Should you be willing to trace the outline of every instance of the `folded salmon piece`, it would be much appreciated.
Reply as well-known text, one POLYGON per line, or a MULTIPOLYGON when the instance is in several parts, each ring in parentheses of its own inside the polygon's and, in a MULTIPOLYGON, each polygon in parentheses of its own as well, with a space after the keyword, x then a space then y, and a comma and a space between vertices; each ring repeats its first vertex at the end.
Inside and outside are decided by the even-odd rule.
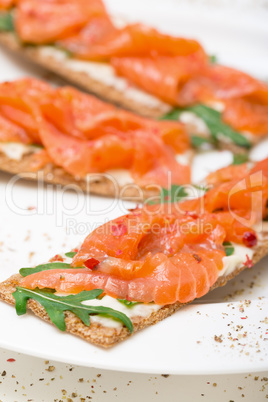
MULTIPOLYGON (((117 74, 144 91, 173 106, 186 106, 200 103, 211 104, 215 101, 220 101, 225 109, 222 117, 224 121, 236 130, 249 132, 257 136, 264 136, 268 131, 267 114, 267 86, 247 74, 231 68, 217 64, 211 64, 202 46, 198 41, 164 34, 153 28, 142 24, 128 24, 121 28, 116 27, 101 0, 44 0, 40 4, 39 0, 21 0, 17 2, 1 0, 0 8, 5 9, 15 5, 14 16, 14 24, 17 35, 21 41, 27 43, 55 45, 70 52, 70 57, 83 60, 105 62, 111 65, 117 74)), ((84 72, 74 71, 65 66, 62 71, 58 61, 52 69, 71 77, 81 84, 84 72)), ((100 80, 96 87, 96 79, 87 73, 89 80, 84 86, 88 89, 93 89, 102 96, 105 96, 106 84, 100 80)), ((108 98, 118 101, 126 106, 131 107, 122 90, 114 87, 111 93, 107 85, 108 98)), ((149 115, 164 114, 166 105, 149 106, 149 115)), ((37 50, 37 61, 47 66, 47 59, 37 50)), ((133 108, 142 113, 142 104, 133 99, 133 108)))
POLYGON ((125 77, 130 81, 139 87, 152 94, 173 105, 190 105, 199 102, 217 101, 218 100, 227 101, 254 94, 263 88, 263 84, 252 77, 235 69, 219 65, 212 65, 208 64, 207 59, 202 52, 199 51, 188 56, 183 56, 163 57, 159 56, 147 57, 115 57, 111 59, 111 63, 118 74, 125 77))
POLYGON ((81 58, 85 57, 88 53, 90 48, 94 45, 98 43, 104 38, 105 38, 113 33, 118 32, 118 30, 114 25, 107 13, 103 13, 103 15, 98 15, 90 19, 90 20, 79 32, 64 39, 55 41, 59 47, 61 47, 81 58))
POLYGON ((15 17, 15 27, 20 39, 24 42, 39 44, 50 43, 70 36, 75 34, 81 29, 88 24, 91 19, 106 14, 106 11, 102 0, 41 0, 20 0, 17 5, 15 17))
MULTIPOLYGON (((190 201, 184 201, 180 203, 145 206, 131 210, 127 214, 106 223, 89 234, 73 258, 70 269, 51 269, 29 275, 21 280, 21 286, 30 289, 50 288, 62 293, 73 293, 100 288, 108 295, 117 298, 147 303, 154 302, 159 305, 166 305, 178 302, 186 303, 207 293, 216 282, 224 266, 223 259, 227 255, 224 248, 225 242, 232 242, 251 249, 258 245, 258 236, 253 226, 267 216, 267 210, 259 218, 256 207, 243 200, 254 195, 257 184, 263 190, 261 204, 266 205, 268 198, 268 181, 266 175, 268 158, 257 165, 248 173, 241 172, 241 177, 228 182, 229 196, 236 184, 240 185, 240 179, 251 179, 253 185, 245 189, 243 195, 236 199, 236 203, 229 208, 223 195, 227 188, 224 184, 217 185, 195 201, 204 203, 204 211, 192 213, 187 209, 190 201), (217 199, 217 209, 211 212, 211 203, 206 202, 217 199), (254 178, 256 172, 262 176, 261 184, 254 178)), ((250 257, 245 263, 250 264, 250 257)))
POLYGON ((17 2, 17 0, 0 0, 0 11, 4 10, 8 10, 14 6, 17 2))
POLYGON ((268 131, 268 85, 263 84, 261 88, 245 96, 225 101, 225 109, 223 113, 223 120, 228 124, 229 124, 236 129, 242 131, 250 132, 254 135, 259 136, 267 135, 268 131))
POLYGON ((213 183, 214 188, 209 191, 200 199, 194 199, 186 201, 180 204, 180 207, 187 211, 192 213, 204 210, 211 212, 218 211, 228 211, 230 208, 232 211, 243 210, 252 212, 252 220, 257 221, 266 215, 267 211, 268 185, 268 158, 267 158, 256 164, 253 168, 249 169, 247 165, 234 166, 222 169, 214 174, 208 176, 208 181, 213 183))
POLYGON ((124 27, 113 31, 96 43, 88 47, 86 53, 80 53, 79 49, 75 56, 82 58, 93 60, 108 60, 112 57, 141 57, 164 56, 185 56, 200 52, 205 58, 205 52, 199 43, 195 40, 176 37, 160 33, 159 31, 155 29, 142 24, 129 24, 124 27))
POLYGON ((197 100, 194 91, 189 95, 183 95, 186 99, 181 102, 179 101, 180 93, 186 83, 194 77, 198 77, 206 67, 207 63, 206 58, 202 52, 198 52, 193 54, 185 56, 166 56, 142 57, 112 57, 111 63, 118 75, 123 76, 137 86, 165 101, 173 105, 178 105, 178 103, 192 103, 197 100))
POLYGON ((185 152, 190 147, 188 134, 180 122, 156 121, 146 119, 129 112, 121 110, 94 97, 83 93, 71 87, 55 88, 35 79, 26 79, 13 82, 7 82, 0 85, 0 126, 3 125, 2 141, 41 144, 47 153, 42 152, 40 156, 34 155, 33 165, 38 166, 51 159, 54 164, 62 167, 73 176, 83 178, 89 173, 101 173, 111 169, 128 169, 137 184, 143 185, 155 183, 166 187, 170 171, 172 184, 184 184, 190 182, 190 167, 181 165, 176 160, 176 154, 185 152))

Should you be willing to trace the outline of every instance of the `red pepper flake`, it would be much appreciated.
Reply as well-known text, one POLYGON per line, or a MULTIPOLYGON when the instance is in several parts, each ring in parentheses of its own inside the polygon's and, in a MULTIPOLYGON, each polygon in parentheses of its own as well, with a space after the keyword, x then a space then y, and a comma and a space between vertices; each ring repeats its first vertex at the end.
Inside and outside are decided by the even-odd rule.
POLYGON ((253 262, 249 257, 247 254, 246 257, 247 258, 246 262, 243 263, 244 266, 248 268, 252 268, 253 266, 253 262))
POLYGON ((13 362, 17 361, 13 358, 9 358, 8 360, 7 358, 7 362, 13 362))
POLYGON ((189 211, 185 211, 185 215, 188 216, 192 217, 193 219, 197 219, 198 217, 198 215, 194 212, 189 211))
POLYGON ((89 258, 91 259, 86 260, 84 263, 85 266, 89 269, 93 270, 94 267, 100 263, 100 261, 94 258, 89 258))
POLYGON ((243 238, 242 240, 245 245, 245 246, 250 248, 256 245, 257 243, 257 237, 255 233, 250 232, 246 232, 243 234, 243 238))
POLYGON ((197 254, 193 254, 193 256, 198 263, 200 263, 202 260, 202 258, 197 254))
POLYGON ((240 318, 242 319, 247 319, 249 317, 247 316, 243 317, 240 318))
POLYGON ((135 208, 130 209, 127 211, 131 212, 132 215, 137 216, 141 214, 141 210, 139 206, 139 204, 137 204, 135 208))
POLYGON ((55 256, 50 259, 50 262, 60 261, 63 262, 64 260, 62 256, 58 254, 55 255, 55 256))
POLYGON ((121 223, 120 224, 112 225, 111 228, 112 234, 115 236, 122 236, 126 234, 127 232, 127 228, 125 224, 121 223))
POLYGON ((121 250, 117 250, 115 254, 117 256, 124 254, 123 253, 123 251, 121 250))
POLYGON ((167 196, 164 196, 164 200, 170 200, 170 196, 169 195, 165 195, 167 196))

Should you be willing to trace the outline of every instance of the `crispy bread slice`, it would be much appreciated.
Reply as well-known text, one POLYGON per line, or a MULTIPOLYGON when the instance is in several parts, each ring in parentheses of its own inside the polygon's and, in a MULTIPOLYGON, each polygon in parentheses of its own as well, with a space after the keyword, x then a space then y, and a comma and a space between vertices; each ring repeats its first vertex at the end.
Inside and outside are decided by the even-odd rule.
POLYGON ((40 180, 46 183, 63 186, 67 186, 71 189, 80 189, 84 192, 108 197, 121 198, 127 200, 132 200, 136 202, 142 202, 149 197, 159 194, 159 190, 154 186, 148 186, 148 188, 143 188, 131 182, 125 186, 119 184, 116 177, 110 179, 107 175, 99 174, 93 175, 91 179, 77 179, 62 168, 52 163, 47 164, 43 169, 33 173, 31 166, 31 155, 27 154, 22 156, 21 160, 17 160, 11 159, 0 151, 0 170, 12 174, 18 175, 22 178, 27 180, 36 181, 40 180))
MULTIPOLYGON (((131 335, 125 327, 117 328, 112 328, 103 326, 97 323, 93 323, 88 327, 78 318, 72 313, 67 311, 65 312, 66 322, 66 331, 78 336, 94 344, 107 348, 113 346, 127 338, 131 335)), ((163 306, 163 307, 146 318, 138 316, 132 318, 134 329, 134 333, 148 326, 153 325, 169 316, 184 306, 180 303, 175 303, 175 304, 163 306)), ((19 286, 22 277, 19 273, 11 277, 7 280, 0 284, 0 298, 10 304, 14 304, 14 300, 12 293, 16 290, 16 286, 19 286)), ((255 249, 252 261, 254 265, 265 256, 268 254, 268 233, 266 233, 265 240, 258 246, 255 249)), ((39 303, 34 300, 29 300, 27 306, 34 314, 48 322, 51 322, 44 308, 39 303)), ((211 290, 218 287, 223 286, 230 280, 236 276, 247 267, 243 266, 242 267, 238 267, 229 275, 219 277, 215 284, 211 288, 211 290)))

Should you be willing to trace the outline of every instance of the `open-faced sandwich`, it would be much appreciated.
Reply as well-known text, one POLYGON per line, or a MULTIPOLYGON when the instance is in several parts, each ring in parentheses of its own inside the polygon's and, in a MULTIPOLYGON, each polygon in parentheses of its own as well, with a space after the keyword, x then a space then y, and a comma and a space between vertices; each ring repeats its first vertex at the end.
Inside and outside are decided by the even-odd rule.
POLYGON ((169 119, 179 119, 188 124, 191 132, 197 136, 196 143, 216 138, 226 146, 231 142, 240 147, 246 147, 268 134, 268 89, 267 85, 240 71, 215 63, 206 53, 202 46, 195 40, 170 36, 159 32, 155 29, 141 24, 118 24, 108 13, 101 0, 11 0, 0 0, 1 13, 0 18, 0 41, 3 45, 70 80, 88 90, 110 101, 114 102, 148 117, 159 117, 167 115, 169 119), (240 137, 237 132, 244 133, 240 137))
POLYGON ((81 247, 63 255, 57 255, 48 262, 32 268, 22 268, 19 273, 4 282, 0 285, 0 297, 5 301, 15 305, 18 315, 25 314, 27 307, 44 320, 52 322, 61 330, 66 330, 100 346, 109 347, 128 337, 134 332, 162 320, 186 304, 204 295, 214 288, 224 285, 243 270, 250 268, 264 256, 268 254, 268 234, 262 226, 268 215, 267 207, 268 195, 268 158, 252 166, 246 164, 221 170, 210 176, 208 181, 215 186, 198 198, 189 197, 190 188, 179 188, 180 202, 171 203, 167 196, 160 204, 146 204, 141 208, 130 210, 127 215, 115 219, 99 227, 87 237, 81 247), (181 200, 183 192, 185 199, 181 200))
POLYGON ((178 161, 180 157, 191 152, 189 136, 182 123, 174 121, 156 121, 119 109, 92 96, 81 92, 71 87, 55 88, 42 81, 28 78, 0 84, 0 169, 32 179, 61 184, 76 184, 83 190, 105 195, 143 198, 143 194, 158 193, 160 187, 166 187, 170 184, 185 184, 191 181, 190 163, 183 164, 178 161))
MULTIPOLYGON (((84 191, 102 195, 141 200, 153 194, 159 194, 161 187, 166 188, 173 184, 178 185, 191 183, 193 176, 192 164, 196 154, 219 148, 219 143, 214 139, 205 140, 195 135, 191 136, 183 123, 173 120, 154 120, 125 111, 69 86, 55 88, 41 80, 27 78, 0 84, 0 170, 19 175, 25 178, 63 185, 76 185, 84 191)), ((233 141, 233 145, 248 140, 238 132, 225 132, 227 140, 233 141)), ((234 163, 240 163, 248 160, 249 154, 240 151, 234 156, 234 163)), ((249 151, 250 144, 244 142, 244 149, 249 151)), ((216 170, 213 165, 209 170, 216 170)), ((221 132, 223 137, 224 128, 221 132)))

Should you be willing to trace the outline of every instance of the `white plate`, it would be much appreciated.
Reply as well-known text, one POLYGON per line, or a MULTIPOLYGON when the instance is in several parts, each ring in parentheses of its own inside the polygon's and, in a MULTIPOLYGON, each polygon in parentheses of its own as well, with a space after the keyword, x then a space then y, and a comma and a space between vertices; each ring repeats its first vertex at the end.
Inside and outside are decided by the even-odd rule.
MULTIPOLYGON (((137 334, 127 341, 110 350, 102 350, 68 334, 60 333, 56 328, 45 323, 30 314, 17 318, 13 307, 0 303, 0 346, 43 358, 86 366, 125 371, 170 374, 192 374, 250 372, 268 370, 268 325, 267 321, 268 301, 268 282, 267 261, 263 260, 257 267, 242 274, 225 288, 216 290, 198 302, 189 306, 162 322, 137 334), (241 312, 241 300, 250 299, 251 303, 241 312), (222 343, 214 340, 214 335, 222 337, 222 343)), ((33 183, 28 183, 21 180, 13 186, 8 175, 0 173, 1 208, 0 229, 0 244, 1 260, 0 281, 4 280, 23 266, 27 266, 44 261, 60 251, 64 250, 68 251, 79 243, 94 226, 124 213, 129 203, 67 192, 47 186, 46 191, 33 183), (38 205, 37 210, 30 208, 38 205)), ((158 2, 153 14, 149 12, 151 2, 147 2, 143 12, 143 18, 152 22, 152 18, 163 29, 188 35, 200 37, 211 53, 217 54, 219 59, 248 70, 263 77, 267 70, 266 37, 267 30, 261 22, 247 25, 237 21, 235 26, 230 18, 227 33, 223 19, 207 12, 199 14, 179 11, 168 2, 160 17, 158 2), (249 53, 255 56, 248 59, 248 63, 244 65, 245 59, 249 53), (235 29, 239 35, 234 35, 235 29), (225 32, 225 39, 221 36, 225 32)), ((1 51, 0 58, 1 68, 0 77, 2 81, 32 74, 43 77, 41 70, 32 67, 6 52, 1 51)), ((132 18, 141 14, 140 9, 131 4, 132 18)), ((114 8, 124 3, 110 1, 114 8)), ((138 1, 137 5, 141 7, 142 2, 138 1)))

